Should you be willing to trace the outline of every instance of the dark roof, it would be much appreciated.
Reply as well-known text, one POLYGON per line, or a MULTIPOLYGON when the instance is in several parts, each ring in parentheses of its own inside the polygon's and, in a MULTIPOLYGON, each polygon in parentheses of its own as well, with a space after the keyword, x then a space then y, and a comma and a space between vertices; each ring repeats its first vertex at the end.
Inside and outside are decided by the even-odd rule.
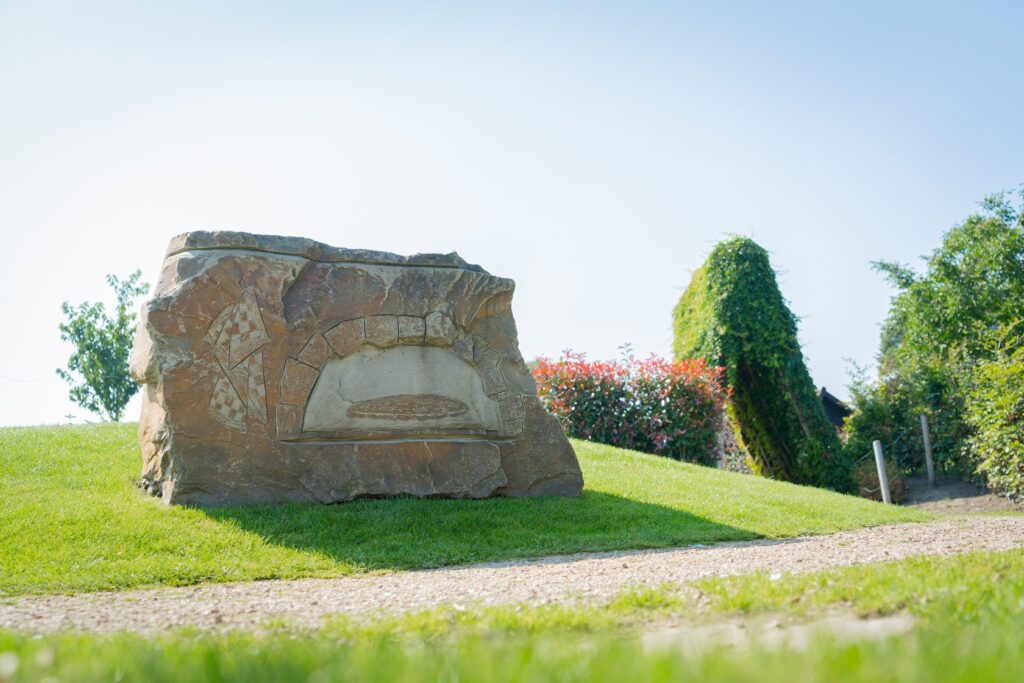
POLYGON ((819 396, 828 419, 837 429, 842 429, 844 418, 853 413, 852 409, 839 399, 827 391, 825 387, 820 387, 819 396))

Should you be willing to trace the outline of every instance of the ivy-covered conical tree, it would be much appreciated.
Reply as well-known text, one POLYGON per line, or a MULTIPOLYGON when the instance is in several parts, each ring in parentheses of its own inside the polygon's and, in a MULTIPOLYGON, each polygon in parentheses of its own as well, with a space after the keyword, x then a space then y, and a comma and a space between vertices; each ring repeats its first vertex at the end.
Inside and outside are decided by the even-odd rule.
POLYGON ((674 310, 674 353, 676 358, 699 357, 726 368, 726 378, 731 391, 729 410, 731 422, 745 445, 758 474, 776 479, 846 491, 851 488, 851 477, 837 435, 828 420, 804 362, 797 336, 797 320, 784 301, 766 251, 749 238, 735 237, 717 244, 702 267, 696 271, 674 310))

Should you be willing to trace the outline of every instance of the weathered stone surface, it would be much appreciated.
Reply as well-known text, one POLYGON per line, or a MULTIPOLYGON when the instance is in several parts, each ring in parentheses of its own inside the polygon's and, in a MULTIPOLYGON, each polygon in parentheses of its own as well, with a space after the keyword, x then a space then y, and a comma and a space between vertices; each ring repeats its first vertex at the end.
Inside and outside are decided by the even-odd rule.
POLYGON ((139 431, 145 488, 169 503, 208 505, 294 501, 339 502, 367 496, 409 495, 481 498, 494 495, 578 495, 583 483, 576 457, 556 420, 544 411, 519 350, 511 305, 514 283, 463 261, 457 254, 400 256, 383 252, 341 249, 305 239, 226 232, 192 232, 173 238, 152 300, 145 305, 132 357, 132 375, 145 386, 139 431))
POLYGON ((318 333, 312 336, 309 341, 298 356, 298 360, 314 368, 320 367, 332 352, 332 350, 323 335, 318 333))

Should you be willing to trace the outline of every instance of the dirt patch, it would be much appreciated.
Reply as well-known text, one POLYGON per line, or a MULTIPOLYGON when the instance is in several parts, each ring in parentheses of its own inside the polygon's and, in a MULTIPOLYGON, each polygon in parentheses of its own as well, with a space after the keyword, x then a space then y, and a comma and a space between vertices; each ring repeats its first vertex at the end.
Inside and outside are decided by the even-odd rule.
POLYGON ((948 514, 996 512, 1024 512, 1023 507, 1004 497, 995 495, 980 485, 952 477, 937 477, 934 487, 930 485, 926 475, 913 475, 903 479, 909 490, 902 504, 930 512, 948 514))

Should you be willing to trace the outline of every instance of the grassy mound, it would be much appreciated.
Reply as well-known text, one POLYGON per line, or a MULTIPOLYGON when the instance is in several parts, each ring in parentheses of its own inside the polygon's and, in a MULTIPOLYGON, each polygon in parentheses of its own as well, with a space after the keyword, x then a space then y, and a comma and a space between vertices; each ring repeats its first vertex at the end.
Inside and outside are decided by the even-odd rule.
POLYGON ((257 579, 332 576, 376 570, 417 568, 573 552, 672 546, 728 540, 818 534, 870 525, 926 519, 923 514, 826 491, 741 475, 594 444, 574 441, 586 482, 585 494, 579 499, 493 499, 478 501, 397 499, 370 500, 335 506, 291 505, 212 509, 168 508, 134 488, 139 466, 134 424, 0 429, 0 595, 83 591, 257 579))

